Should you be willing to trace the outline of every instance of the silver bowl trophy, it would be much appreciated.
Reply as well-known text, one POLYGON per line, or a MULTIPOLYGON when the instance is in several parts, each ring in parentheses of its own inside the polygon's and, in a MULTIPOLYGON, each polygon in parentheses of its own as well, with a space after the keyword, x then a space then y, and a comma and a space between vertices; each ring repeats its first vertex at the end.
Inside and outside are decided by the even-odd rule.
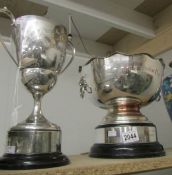
MULTIPOLYGON (((20 70, 22 82, 32 94, 35 102, 33 111, 25 121, 16 125, 9 130, 8 135, 7 151, 0 160, 0 169, 21 169, 42 168, 60 166, 68 164, 69 160, 66 156, 61 153, 61 131, 60 127, 46 119, 42 113, 41 108, 41 100, 44 95, 53 88, 56 83, 58 75, 62 73, 70 64, 74 57, 75 50, 69 40, 65 27, 60 25, 56 25, 49 20, 43 17, 31 15, 23 16, 15 19, 12 13, 6 8, 2 8, 0 12, 4 13, 11 18, 12 24, 12 36, 16 49, 17 57, 17 61, 13 60, 18 66, 20 70), (69 46, 72 51, 72 56, 68 63, 66 61, 66 51, 69 46)), ((7 49, 4 44, 3 42, 4 47, 7 49)))
POLYGON ((96 142, 92 147, 90 153, 90 157, 126 158, 139 157, 146 157, 161 156, 165 155, 163 147, 158 141, 157 136, 156 126, 147 119, 140 111, 140 107, 147 105, 159 97, 161 81, 164 69, 163 63, 161 60, 157 60, 148 54, 140 54, 128 55, 120 53, 115 53, 109 57, 101 58, 93 58, 86 63, 85 65, 80 67, 81 76, 80 83, 80 92, 82 97, 84 97, 85 92, 88 92, 90 98, 97 106, 108 110, 108 114, 104 118, 101 124, 96 127, 96 142))

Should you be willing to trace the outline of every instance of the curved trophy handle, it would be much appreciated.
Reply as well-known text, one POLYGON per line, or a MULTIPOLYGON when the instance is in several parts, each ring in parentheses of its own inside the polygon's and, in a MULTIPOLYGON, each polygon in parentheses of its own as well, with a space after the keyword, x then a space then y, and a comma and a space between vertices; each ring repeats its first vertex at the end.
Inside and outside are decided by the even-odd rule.
POLYGON ((83 73, 83 67, 88 65, 95 59, 97 58, 95 57, 94 57, 90 59, 82 66, 79 66, 78 71, 80 74, 81 72, 81 77, 79 82, 80 90, 80 97, 83 98, 84 98, 85 94, 86 91, 89 95, 90 94, 92 93, 92 87, 88 85, 87 81, 85 79, 85 75, 83 75, 82 71, 83 73))
POLYGON ((0 9, 0 13, 4 13, 5 14, 9 17, 12 22, 12 25, 15 25, 15 18, 11 11, 7 9, 9 8, 6 7, 4 7, 0 9))
MULTIPOLYGON (((8 16, 12 22, 12 24, 10 25, 15 26, 15 18, 11 11, 6 8, 8 7, 5 7, 0 9, 0 13, 2 13, 8 16)), ((2 45, 12 60, 16 65, 18 68, 18 60, 16 61, 14 57, 13 57, 11 53, 8 49, 1 36, 0 34, 0 41, 2 44, 2 45)))
POLYGON ((68 43, 69 48, 70 47, 72 51, 72 55, 68 63, 67 64, 60 73, 63 73, 68 67, 72 62, 75 56, 75 49, 73 45, 69 40, 68 43))
POLYGON ((82 76, 79 82, 80 88, 80 95, 83 99, 86 91, 88 93, 91 94, 92 93, 92 89, 88 84, 84 78, 84 76, 82 76))

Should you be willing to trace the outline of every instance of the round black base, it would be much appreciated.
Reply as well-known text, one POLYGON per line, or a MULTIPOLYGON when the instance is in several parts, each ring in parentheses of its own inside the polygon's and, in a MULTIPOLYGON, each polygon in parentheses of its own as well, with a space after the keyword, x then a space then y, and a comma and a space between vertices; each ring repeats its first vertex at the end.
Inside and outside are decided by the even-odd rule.
POLYGON ((0 158, 0 169, 13 170, 17 170, 32 169, 45 168, 56 167, 66 165, 70 163, 69 159, 64 155, 60 153, 47 153, 43 154, 35 154, 31 155, 19 154, 4 154, 3 157, 0 158))
POLYGON ((164 156, 165 154, 165 152, 162 145, 157 142, 153 142, 155 143, 145 143, 119 144, 94 144, 91 149, 90 154, 91 157, 104 158, 138 158, 151 157, 164 156))

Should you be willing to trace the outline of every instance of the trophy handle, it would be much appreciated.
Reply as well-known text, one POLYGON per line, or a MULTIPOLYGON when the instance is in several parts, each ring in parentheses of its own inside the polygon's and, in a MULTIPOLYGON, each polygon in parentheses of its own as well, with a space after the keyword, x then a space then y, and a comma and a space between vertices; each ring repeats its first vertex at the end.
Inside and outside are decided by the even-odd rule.
POLYGON ((79 83, 80 87, 80 94, 81 98, 84 98, 85 92, 89 93, 90 95, 92 93, 92 89, 88 84, 86 80, 85 80, 83 75, 80 79, 79 83))
MULTIPOLYGON (((15 26, 15 18, 11 11, 6 8, 8 7, 2 7, 4 8, 0 8, 0 13, 2 13, 8 16, 12 22, 12 24, 10 25, 15 26)), ((11 53, 8 49, 5 43, 2 38, 2 36, 0 33, 0 41, 2 44, 2 45, 12 60, 16 65, 18 68, 18 61, 16 61, 14 57, 13 57, 11 53)))
POLYGON ((86 91, 89 95, 90 94, 92 93, 92 88, 90 87, 85 79, 85 76, 81 76, 79 83, 80 89, 80 94, 81 98, 85 98, 84 97, 86 91))
POLYGON ((67 64, 60 73, 63 73, 68 67, 72 62, 75 56, 75 49, 73 45, 69 40, 68 43, 69 48, 70 47, 72 51, 72 55, 68 63, 67 64))
POLYGON ((11 26, 12 25, 15 25, 15 18, 11 11, 7 9, 9 8, 5 7, 2 7, 4 8, 0 8, 0 13, 4 13, 5 14, 9 17, 12 22, 11 26))

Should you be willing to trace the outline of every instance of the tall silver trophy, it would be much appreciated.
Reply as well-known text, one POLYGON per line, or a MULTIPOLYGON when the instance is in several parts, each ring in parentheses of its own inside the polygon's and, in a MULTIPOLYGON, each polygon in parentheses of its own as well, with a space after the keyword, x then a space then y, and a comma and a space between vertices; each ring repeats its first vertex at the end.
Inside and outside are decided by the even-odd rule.
MULTIPOLYGON (((74 58, 75 50, 69 40, 64 26, 58 25, 43 17, 31 15, 19 17, 20 18, 15 19, 12 13, 6 8, 0 9, 0 10, 0 11, 10 17, 12 24, 12 37, 15 44, 17 56, 17 61, 13 59, 19 68, 21 73, 21 78, 22 82, 33 96, 35 102, 33 110, 29 117, 23 122, 16 125, 9 130, 8 135, 7 151, 0 160, 0 169, 19 169, 42 168, 66 165, 70 162, 67 157, 61 153, 61 128, 47 120, 42 113, 41 108, 41 100, 44 95, 53 88, 56 83, 58 75, 60 75, 70 64, 74 58), (68 47, 72 50, 72 54, 71 58, 67 63, 66 58, 66 51, 68 47)), ((4 44, 3 42, 4 47, 7 49, 4 44)))
POLYGON ((142 54, 128 55, 120 53, 116 53, 108 57, 102 58, 93 58, 86 63, 85 65, 80 67, 81 76, 80 83, 80 92, 82 97, 84 97, 86 91, 89 95, 89 97, 96 106, 109 110, 107 114, 103 119, 102 123, 96 127, 96 143, 91 147, 90 156, 95 157, 127 158, 134 157, 142 157, 163 156, 165 153, 162 145, 158 143, 156 126, 147 119, 140 111, 141 107, 149 104, 159 97, 161 81, 164 69, 163 61, 157 60, 148 54, 140 53, 142 54))

